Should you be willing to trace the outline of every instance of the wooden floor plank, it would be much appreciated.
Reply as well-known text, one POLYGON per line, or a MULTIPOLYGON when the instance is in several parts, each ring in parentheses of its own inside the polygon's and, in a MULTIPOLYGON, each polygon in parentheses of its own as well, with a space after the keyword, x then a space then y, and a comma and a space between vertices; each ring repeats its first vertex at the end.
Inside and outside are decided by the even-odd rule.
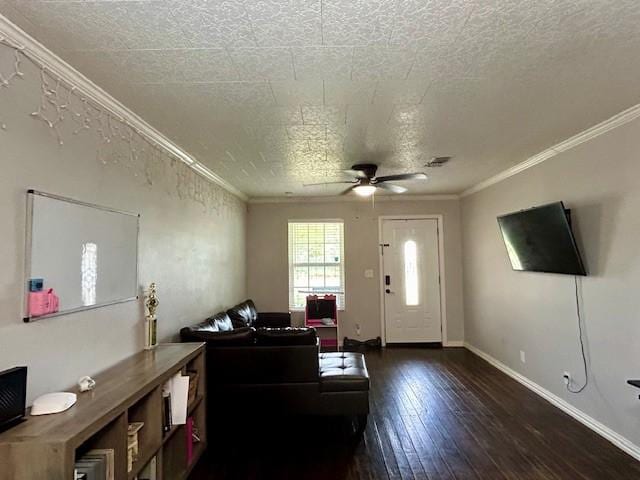
POLYGON ((341 418, 263 418, 256 422, 247 411, 247 421, 226 426, 221 423, 219 431, 213 432, 210 447, 192 474, 192 480, 248 479, 431 480, 640 480, 640 463, 469 351, 462 349, 389 348, 378 352, 367 352, 366 358, 372 382, 370 398, 371 414, 367 428, 360 442, 354 440, 348 420, 341 418))

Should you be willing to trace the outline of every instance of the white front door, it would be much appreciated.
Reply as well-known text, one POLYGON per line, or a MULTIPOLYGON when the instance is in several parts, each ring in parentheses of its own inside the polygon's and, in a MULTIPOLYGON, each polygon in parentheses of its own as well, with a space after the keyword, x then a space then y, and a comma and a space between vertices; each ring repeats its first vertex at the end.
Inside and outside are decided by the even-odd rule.
POLYGON ((383 219, 382 230, 383 278, 384 318, 386 343, 442 342, 441 315, 440 267, 438 240, 438 219, 383 219))

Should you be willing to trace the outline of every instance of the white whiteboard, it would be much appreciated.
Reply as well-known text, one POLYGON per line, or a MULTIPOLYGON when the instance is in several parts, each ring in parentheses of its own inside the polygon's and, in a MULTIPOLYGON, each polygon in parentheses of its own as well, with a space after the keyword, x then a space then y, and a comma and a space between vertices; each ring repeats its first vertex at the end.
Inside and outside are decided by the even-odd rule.
POLYGON ((139 215, 119 211, 53 195, 29 190, 28 195, 28 220, 26 270, 26 284, 24 320, 28 321, 117 303, 137 298, 138 280, 138 243, 139 215), (57 313, 35 314, 29 307, 29 283, 30 279, 42 279, 44 290, 52 289, 59 298, 59 307, 57 313))

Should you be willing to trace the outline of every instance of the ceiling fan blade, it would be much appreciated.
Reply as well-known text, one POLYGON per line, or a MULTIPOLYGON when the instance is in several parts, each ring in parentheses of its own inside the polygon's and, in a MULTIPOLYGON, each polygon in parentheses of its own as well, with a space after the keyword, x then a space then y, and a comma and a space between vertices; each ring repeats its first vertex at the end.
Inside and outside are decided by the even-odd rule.
POLYGON ((304 187, 313 186, 325 185, 340 184, 353 184, 357 182, 351 181, 334 181, 332 182, 327 182, 315 183, 303 184, 304 187))
POLYGON ((427 180, 428 176, 423 173, 411 173, 407 174, 401 174, 385 176, 375 178, 376 183, 388 181, 414 180, 427 180))
POLYGON ((404 187, 392 184, 386 183, 377 183, 375 186, 382 189, 395 193, 404 193, 408 191, 408 189, 404 187))
POLYGON ((343 173, 347 174, 347 175, 355 177, 359 179, 364 179, 368 178, 365 172, 361 170, 345 169, 347 170, 343 170, 343 173))
POLYGON ((350 193, 355 187, 357 185, 353 185, 339 194, 340 195, 346 195, 350 193))

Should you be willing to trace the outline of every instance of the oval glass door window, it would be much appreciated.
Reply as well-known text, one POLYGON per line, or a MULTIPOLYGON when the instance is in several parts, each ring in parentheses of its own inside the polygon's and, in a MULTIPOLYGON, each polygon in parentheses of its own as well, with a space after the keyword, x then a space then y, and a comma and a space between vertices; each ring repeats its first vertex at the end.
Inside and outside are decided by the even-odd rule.
POLYGON ((417 250, 417 246, 416 242, 412 240, 407 240, 404 245, 404 276, 405 298, 405 304, 408 306, 414 306, 419 305, 419 282, 418 273, 417 250))

